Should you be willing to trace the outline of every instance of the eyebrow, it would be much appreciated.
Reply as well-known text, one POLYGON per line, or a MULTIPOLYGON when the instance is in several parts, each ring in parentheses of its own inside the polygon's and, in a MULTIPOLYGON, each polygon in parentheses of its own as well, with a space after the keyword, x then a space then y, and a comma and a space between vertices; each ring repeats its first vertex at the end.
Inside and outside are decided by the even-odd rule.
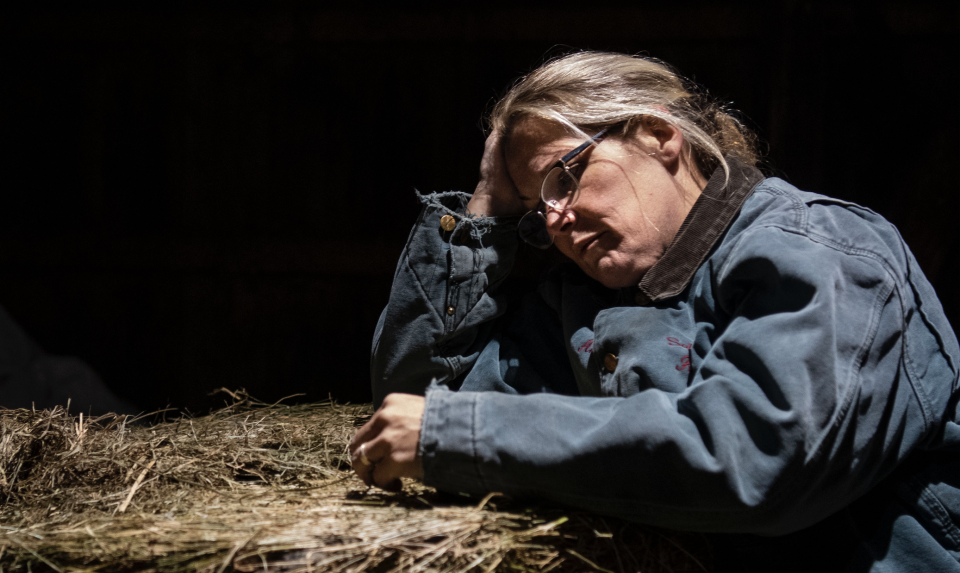
POLYGON ((596 140, 604 135, 610 128, 606 127, 593 136, 588 140, 584 142, 571 151, 566 154, 551 167, 551 169, 558 166, 565 166, 570 161, 584 151, 588 147, 596 143, 596 140))

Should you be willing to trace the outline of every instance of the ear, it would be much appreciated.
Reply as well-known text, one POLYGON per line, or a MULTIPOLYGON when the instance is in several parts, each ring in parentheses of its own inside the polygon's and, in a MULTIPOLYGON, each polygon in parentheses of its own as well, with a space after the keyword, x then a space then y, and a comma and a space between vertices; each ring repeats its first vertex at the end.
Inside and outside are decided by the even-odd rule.
POLYGON ((683 147, 683 135, 679 128, 668 122, 652 116, 642 116, 640 123, 641 128, 637 134, 641 144, 673 173, 679 168, 683 147))

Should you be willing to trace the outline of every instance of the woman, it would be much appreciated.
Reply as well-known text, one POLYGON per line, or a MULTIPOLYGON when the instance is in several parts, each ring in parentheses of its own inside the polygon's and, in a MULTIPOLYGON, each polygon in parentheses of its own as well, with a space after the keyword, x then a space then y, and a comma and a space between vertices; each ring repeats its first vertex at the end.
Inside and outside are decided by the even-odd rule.
MULTIPOLYGON (((375 335, 372 370, 377 413, 351 442, 355 470, 366 483, 397 488, 399 477, 415 477, 446 491, 531 495, 639 522, 687 530, 760 535, 727 538, 729 547, 748 547, 753 559, 808 544, 837 549, 828 569, 923 570, 960 569, 960 474, 957 393, 960 350, 935 294, 893 226, 860 206, 802 191, 756 170, 752 140, 740 124, 657 62, 623 55, 587 52, 552 61, 520 81, 495 108, 475 194, 441 193, 423 197, 424 208, 397 268, 393 290, 375 335), (510 301, 503 286, 519 243, 518 235, 542 248, 551 242, 571 261, 549 271, 536 293, 510 301)), ((805 550, 811 560, 827 553, 805 550)))

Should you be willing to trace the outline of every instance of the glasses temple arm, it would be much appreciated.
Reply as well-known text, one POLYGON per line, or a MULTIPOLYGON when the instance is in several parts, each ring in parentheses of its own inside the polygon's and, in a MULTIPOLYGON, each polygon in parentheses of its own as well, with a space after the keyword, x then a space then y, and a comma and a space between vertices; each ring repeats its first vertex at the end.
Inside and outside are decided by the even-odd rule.
POLYGON ((597 140, 605 134, 610 128, 608 127, 601 130, 587 141, 583 143, 562 157, 558 162, 559 166, 565 167, 567 163, 581 153, 591 145, 595 144, 597 140))

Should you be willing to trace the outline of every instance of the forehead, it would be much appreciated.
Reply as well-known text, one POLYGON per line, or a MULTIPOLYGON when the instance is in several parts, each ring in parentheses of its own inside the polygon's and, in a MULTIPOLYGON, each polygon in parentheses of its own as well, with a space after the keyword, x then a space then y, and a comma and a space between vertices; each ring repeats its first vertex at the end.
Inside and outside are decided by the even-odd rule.
POLYGON ((538 196, 541 182, 545 174, 559 158, 582 143, 582 139, 571 136, 568 130, 557 123, 533 118, 524 118, 516 125, 511 132, 504 151, 509 174, 522 195, 538 196))

